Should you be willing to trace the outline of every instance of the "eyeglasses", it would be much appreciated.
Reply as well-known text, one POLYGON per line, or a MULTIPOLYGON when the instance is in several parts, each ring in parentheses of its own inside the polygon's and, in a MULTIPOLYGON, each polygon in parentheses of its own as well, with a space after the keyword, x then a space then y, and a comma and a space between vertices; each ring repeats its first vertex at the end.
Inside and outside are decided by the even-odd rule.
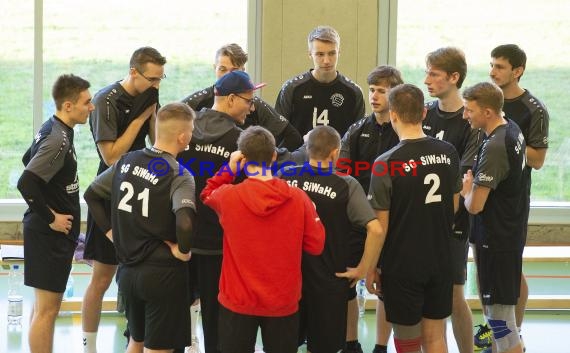
POLYGON ((149 82, 154 84, 155 83, 159 82, 164 79, 166 78, 166 74, 163 74, 162 77, 148 77, 144 75, 141 71, 135 68, 136 71, 144 78, 149 82))
POLYGON ((254 99, 252 98, 250 99, 246 98, 234 93, 234 95, 246 101, 247 102, 248 102, 250 108, 252 107, 254 103, 254 99))

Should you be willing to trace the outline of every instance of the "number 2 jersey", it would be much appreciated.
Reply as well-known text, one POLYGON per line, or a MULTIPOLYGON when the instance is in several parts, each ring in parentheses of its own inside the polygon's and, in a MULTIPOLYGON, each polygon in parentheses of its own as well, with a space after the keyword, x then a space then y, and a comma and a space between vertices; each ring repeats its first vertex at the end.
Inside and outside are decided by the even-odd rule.
POLYGON ((451 275, 449 240, 451 236, 454 219, 454 195, 460 191, 462 186, 459 168, 459 158, 456 150, 451 144, 431 137, 424 137, 417 139, 402 140, 399 144, 376 159, 368 197, 374 210, 389 210, 389 220, 387 237, 381 254, 380 265, 383 273, 395 275, 421 281, 434 274, 451 275), (415 169, 410 161, 417 162, 415 169))
POLYGON ((318 125, 328 125, 335 128, 342 137, 350 126, 364 115, 364 104, 362 91, 356 83, 339 73, 333 82, 323 83, 316 80, 310 70, 285 82, 278 95, 275 108, 282 115, 297 129, 302 136, 318 125))

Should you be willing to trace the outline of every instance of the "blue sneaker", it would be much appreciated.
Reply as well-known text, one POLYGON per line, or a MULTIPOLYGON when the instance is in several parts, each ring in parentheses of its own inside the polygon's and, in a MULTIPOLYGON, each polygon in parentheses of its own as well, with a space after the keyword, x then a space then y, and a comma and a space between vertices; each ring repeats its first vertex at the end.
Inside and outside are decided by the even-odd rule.
MULTIPOLYGON (((488 325, 486 324, 484 325, 477 325, 479 328, 477 332, 474 336, 474 350, 481 350, 486 348, 490 348, 492 344, 492 332, 488 325)), ((486 352, 481 352, 484 353, 486 352)))

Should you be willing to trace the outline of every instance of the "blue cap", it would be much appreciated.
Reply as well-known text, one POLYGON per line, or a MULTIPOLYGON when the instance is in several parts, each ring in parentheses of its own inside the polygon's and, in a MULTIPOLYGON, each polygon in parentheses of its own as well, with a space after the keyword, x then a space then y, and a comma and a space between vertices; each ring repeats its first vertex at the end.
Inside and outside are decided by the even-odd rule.
POLYGON ((227 96, 231 94, 237 94, 255 90, 265 86, 267 84, 262 83, 255 85, 252 82, 249 76, 246 72, 238 70, 230 72, 219 78, 216 82, 214 86, 216 96, 227 96))

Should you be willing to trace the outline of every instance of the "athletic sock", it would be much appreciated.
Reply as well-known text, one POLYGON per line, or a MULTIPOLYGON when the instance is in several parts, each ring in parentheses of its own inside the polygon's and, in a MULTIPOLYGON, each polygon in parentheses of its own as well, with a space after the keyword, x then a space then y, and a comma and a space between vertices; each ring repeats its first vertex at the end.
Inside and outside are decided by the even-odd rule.
POLYGON ((98 332, 83 332, 83 352, 86 353, 97 353, 96 345, 97 333, 98 332))
POLYGON ((200 312, 201 308, 200 304, 199 303, 190 307, 191 319, 191 335, 193 339, 197 337, 197 334, 196 329, 198 316, 200 312))

